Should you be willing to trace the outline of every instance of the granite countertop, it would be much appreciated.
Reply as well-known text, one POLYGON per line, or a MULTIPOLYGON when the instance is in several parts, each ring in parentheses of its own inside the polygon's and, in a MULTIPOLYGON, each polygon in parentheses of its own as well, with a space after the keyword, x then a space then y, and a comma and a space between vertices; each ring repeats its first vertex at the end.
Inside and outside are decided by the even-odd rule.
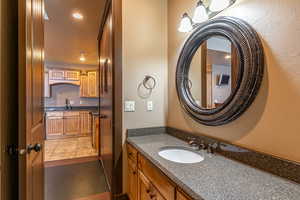
POLYGON ((166 160, 158 155, 161 148, 168 146, 181 146, 190 148, 185 142, 167 134, 163 133, 151 135, 128 137, 127 141, 136 148, 155 165, 160 169, 172 180, 188 194, 195 199, 204 200, 300 200, 300 185, 283 178, 279 177, 227 158, 217 154, 208 154, 204 151, 199 152, 204 158, 203 162, 192 164, 184 164, 176 163, 166 160))

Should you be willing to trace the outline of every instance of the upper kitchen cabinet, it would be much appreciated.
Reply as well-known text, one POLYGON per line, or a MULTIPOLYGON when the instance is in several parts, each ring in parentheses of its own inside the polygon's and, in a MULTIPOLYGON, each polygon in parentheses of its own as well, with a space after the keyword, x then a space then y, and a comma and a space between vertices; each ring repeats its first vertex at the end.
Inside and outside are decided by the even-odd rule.
POLYGON ((49 70, 49 80, 64 80, 64 74, 65 74, 63 70, 49 70))
POLYGON ((88 71, 86 75, 82 75, 81 77, 80 88, 80 96, 83 97, 95 98, 99 97, 99 95, 98 72, 96 71, 88 71))
POLYGON ((50 69, 52 70, 49 70, 49 83, 50 85, 57 84, 67 84, 80 85, 80 71, 70 70, 50 69))
POLYGON ((65 71, 64 74, 65 81, 66 80, 79 81, 80 79, 80 72, 78 71, 65 71))
POLYGON ((70 84, 80 86, 80 97, 89 98, 98 98, 99 96, 99 80, 98 76, 99 74, 96 70, 94 71, 89 71, 85 73, 81 73, 80 71, 66 69, 62 70, 58 69, 50 69, 46 71, 45 70, 44 77, 45 75, 44 82, 45 80, 44 87, 44 97, 51 97, 50 87, 51 85, 60 84, 70 84))

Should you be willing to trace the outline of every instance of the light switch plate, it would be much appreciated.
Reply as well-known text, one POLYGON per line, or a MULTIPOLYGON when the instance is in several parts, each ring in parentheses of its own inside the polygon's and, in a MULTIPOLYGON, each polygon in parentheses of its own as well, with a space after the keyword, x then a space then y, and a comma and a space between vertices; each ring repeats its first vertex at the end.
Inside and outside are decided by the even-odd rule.
POLYGON ((135 101, 125 101, 124 111, 127 112, 135 112, 135 101))
POLYGON ((147 111, 153 111, 153 101, 147 101, 147 111))

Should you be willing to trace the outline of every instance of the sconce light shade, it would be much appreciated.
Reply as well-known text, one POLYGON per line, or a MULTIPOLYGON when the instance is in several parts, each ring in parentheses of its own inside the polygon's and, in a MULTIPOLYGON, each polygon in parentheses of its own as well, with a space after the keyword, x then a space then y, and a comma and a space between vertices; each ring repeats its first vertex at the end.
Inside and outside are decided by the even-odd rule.
POLYGON ((192 22, 191 18, 189 17, 187 13, 184 13, 181 20, 180 25, 178 29, 179 32, 188 32, 192 30, 193 29, 192 22))
POLYGON ((200 0, 198 3, 194 13, 193 20, 194 23, 201 23, 207 20, 208 20, 208 15, 205 7, 204 6, 202 1, 200 0))
POLYGON ((229 6, 230 4, 230 0, 212 0, 212 1, 209 7, 210 11, 215 12, 223 10, 229 6))

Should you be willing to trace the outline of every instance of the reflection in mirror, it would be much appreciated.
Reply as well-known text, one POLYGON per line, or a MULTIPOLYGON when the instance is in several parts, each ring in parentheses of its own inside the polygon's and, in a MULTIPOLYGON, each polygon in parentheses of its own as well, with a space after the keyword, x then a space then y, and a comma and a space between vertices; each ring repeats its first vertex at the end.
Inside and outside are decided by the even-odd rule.
POLYGON ((190 92, 193 99, 194 104, 203 109, 211 109, 216 108, 222 105, 229 98, 231 94, 234 90, 237 85, 237 80, 239 67, 236 49, 232 43, 227 38, 218 36, 211 37, 203 43, 201 45, 195 53, 191 62, 189 72, 188 78, 188 82, 190 92))

